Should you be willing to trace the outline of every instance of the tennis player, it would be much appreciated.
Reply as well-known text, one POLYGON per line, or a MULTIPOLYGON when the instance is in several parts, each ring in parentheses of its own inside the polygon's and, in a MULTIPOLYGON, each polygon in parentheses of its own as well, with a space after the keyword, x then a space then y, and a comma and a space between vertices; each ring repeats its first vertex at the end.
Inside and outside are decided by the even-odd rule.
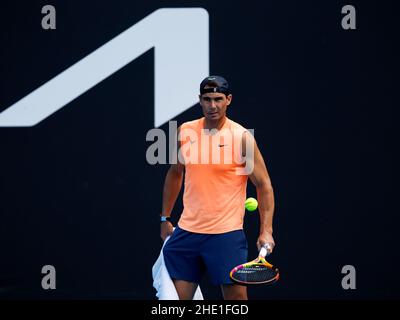
POLYGON ((201 81, 199 98, 204 117, 182 124, 178 132, 179 162, 171 165, 166 176, 163 192, 161 220, 161 238, 171 237, 164 247, 163 252, 166 266, 176 288, 179 298, 183 300, 192 299, 196 289, 206 271, 213 284, 220 286, 225 300, 247 300, 247 287, 233 283, 229 276, 230 269, 248 260, 248 251, 247 242, 243 229, 243 222, 245 211, 246 188, 248 177, 256 187, 260 218, 260 226, 257 244, 258 250, 267 243, 274 247, 273 230, 274 196, 270 179, 265 163, 252 134, 239 124, 227 118, 226 111, 232 100, 232 95, 227 81, 221 76, 210 76, 201 81), (184 180, 183 204, 184 208, 175 230, 170 221, 171 214, 184 180), (241 161, 234 161, 238 148, 231 146, 239 135, 241 161), (218 143, 206 143, 204 137, 211 138, 223 136, 218 143), (234 139, 228 139, 227 135, 231 134, 234 139), (211 161, 215 155, 218 161, 211 161), (252 168, 243 174, 245 168, 252 168), (232 151, 233 157, 228 157, 232 151))

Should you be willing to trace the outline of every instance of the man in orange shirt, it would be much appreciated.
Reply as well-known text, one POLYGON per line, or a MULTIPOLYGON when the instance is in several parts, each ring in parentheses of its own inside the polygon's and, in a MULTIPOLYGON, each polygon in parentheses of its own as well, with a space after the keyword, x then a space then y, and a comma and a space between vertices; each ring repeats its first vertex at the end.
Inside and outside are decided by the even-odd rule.
POLYGON ((207 271, 213 283, 221 286, 223 296, 225 300, 247 299, 247 288, 232 282, 228 274, 232 268, 247 261, 247 241, 243 231, 244 206, 248 176, 256 187, 259 206, 260 228, 257 244, 258 250, 268 242, 274 248, 273 229, 274 196, 271 183, 265 163, 253 136, 242 126, 227 118, 226 111, 232 100, 228 82, 221 76, 209 76, 200 83, 200 102, 204 116, 200 119, 184 123, 179 129, 178 153, 179 159, 177 164, 172 164, 166 176, 163 193, 161 220, 161 237, 164 241, 167 236, 172 235, 163 250, 165 264, 173 281, 180 299, 192 299, 196 289, 204 273, 207 271), (171 213, 182 186, 183 178, 185 183, 183 199, 184 209, 175 231, 170 221, 171 213), (238 152, 242 161, 236 161, 238 152))

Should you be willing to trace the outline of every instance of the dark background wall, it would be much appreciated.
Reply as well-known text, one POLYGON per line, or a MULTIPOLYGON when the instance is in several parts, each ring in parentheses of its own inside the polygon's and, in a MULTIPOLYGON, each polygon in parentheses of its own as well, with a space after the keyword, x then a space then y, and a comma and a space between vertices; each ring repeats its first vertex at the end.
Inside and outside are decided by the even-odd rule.
MULTIPOLYGON (((394 89, 399 85, 393 71, 398 30, 393 1, 249 1, 245 3, 226 1, 55 1, 2 1, 0 5, 0 112, 159 7, 204 7, 210 14, 210 73, 224 75, 231 83, 235 97, 228 116, 246 127, 255 129, 255 135, 270 172, 276 196, 274 231, 276 249, 270 260, 281 268, 282 277, 277 286, 250 288, 249 294, 252 299, 399 298, 398 206, 394 199, 394 150, 397 146, 394 125, 394 89), (41 8, 46 4, 55 5, 57 12, 57 30, 45 32, 41 27, 41 8), (353 4, 357 11, 357 30, 343 30, 341 8, 347 4, 353 4), (342 290, 343 265, 354 265, 357 273, 357 290, 342 290)), ((167 165, 151 166, 146 161, 145 152, 150 143, 145 140, 147 131, 153 127, 154 50, 151 50, 102 82, 36 126, 29 128, 0 128, 0 296, 4 298, 118 298, 153 299, 151 268, 161 248, 158 218, 161 208, 162 187, 167 165), (45 291, 40 286, 42 265, 55 265, 57 272, 57 290, 45 291)), ((255 256, 258 225, 257 213, 247 213, 245 226, 251 256, 255 256)), ((200 108, 197 104, 176 118, 179 123, 200 117, 200 108)), ((220 291, 205 280, 202 287, 206 299, 221 299, 220 291)), ((180 197, 174 211, 176 220, 182 208, 180 197)), ((249 183, 248 196, 255 196, 255 188, 249 183)))

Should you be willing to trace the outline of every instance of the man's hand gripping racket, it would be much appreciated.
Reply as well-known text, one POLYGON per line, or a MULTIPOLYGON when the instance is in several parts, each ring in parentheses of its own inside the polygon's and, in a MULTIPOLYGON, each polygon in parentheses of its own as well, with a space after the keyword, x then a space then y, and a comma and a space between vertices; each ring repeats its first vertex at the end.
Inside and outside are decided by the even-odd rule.
POLYGON ((231 279, 236 282, 242 284, 248 285, 257 284, 268 284, 276 282, 279 278, 279 270, 264 259, 269 255, 271 251, 271 245, 267 242, 260 250, 258 258, 254 260, 240 265, 233 268, 230 274, 231 279))

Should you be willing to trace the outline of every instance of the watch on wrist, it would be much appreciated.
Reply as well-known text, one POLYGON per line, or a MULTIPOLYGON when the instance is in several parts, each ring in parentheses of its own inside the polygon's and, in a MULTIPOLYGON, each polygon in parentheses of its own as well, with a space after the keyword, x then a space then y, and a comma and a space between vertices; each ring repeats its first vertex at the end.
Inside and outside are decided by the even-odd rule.
POLYGON ((164 216, 160 216, 160 222, 164 222, 167 221, 171 222, 171 217, 164 216))

